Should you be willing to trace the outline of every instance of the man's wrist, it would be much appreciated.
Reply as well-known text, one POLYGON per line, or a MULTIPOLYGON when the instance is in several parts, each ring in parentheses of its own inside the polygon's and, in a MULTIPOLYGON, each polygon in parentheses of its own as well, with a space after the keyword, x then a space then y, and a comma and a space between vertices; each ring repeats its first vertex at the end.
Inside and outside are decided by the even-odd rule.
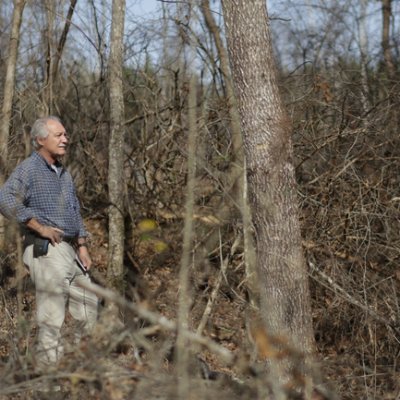
POLYGON ((36 232, 41 236, 43 233, 44 226, 38 222, 35 218, 32 218, 27 221, 26 221, 25 225, 30 229, 36 232))

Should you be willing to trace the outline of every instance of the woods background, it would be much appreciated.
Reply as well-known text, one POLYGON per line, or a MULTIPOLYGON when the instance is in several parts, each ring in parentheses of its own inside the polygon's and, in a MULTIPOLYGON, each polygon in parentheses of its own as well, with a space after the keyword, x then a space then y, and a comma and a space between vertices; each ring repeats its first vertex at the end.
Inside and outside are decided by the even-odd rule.
MULTIPOLYGON (((82 343, 78 350, 66 354, 60 367, 46 375, 32 377, 32 349, 35 331, 33 290, 21 264, 21 248, 16 227, 8 223, 2 229, 0 327, 0 397, 34 399, 36 388, 55 379, 63 384, 65 398, 143 399, 176 398, 176 376, 183 376, 178 365, 186 364, 191 398, 269 398, 274 383, 264 375, 265 360, 292 359, 292 382, 277 394, 283 398, 295 398, 298 387, 306 387, 310 378, 317 388, 308 398, 399 399, 399 354, 400 316, 399 147, 399 23, 400 3, 392 1, 344 1, 268 2, 274 56, 277 63, 279 89, 292 126, 293 158, 297 183, 303 249, 309 277, 316 356, 306 373, 295 369, 301 355, 282 338, 271 336, 258 323, 257 306, 251 302, 258 287, 253 281, 252 231, 243 198, 243 159, 238 118, 227 57, 221 5, 218 1, 159 2, 157 12, 145 18, 137 13, 140 2, 128 2, 118 15, 110 1, 82 0, 14 0, 0 3, 1 181, 30 153, 29 127, 37 117, 50 113, 61 117, 71 138, 65 163, 75 180, 90 238, 95 280, 108 290, 106 300, 119 292, 120 319, 105 310, 95 337, 82 343), (189 337, 190 352, 184 360, 174 358, 175 326, 157 318, 161 315, 178 322, 178 346, 189 342, 185 327, 203 337, 189 337)), ((71 327, 67 322, 65 332, 67 343, 71 327)))

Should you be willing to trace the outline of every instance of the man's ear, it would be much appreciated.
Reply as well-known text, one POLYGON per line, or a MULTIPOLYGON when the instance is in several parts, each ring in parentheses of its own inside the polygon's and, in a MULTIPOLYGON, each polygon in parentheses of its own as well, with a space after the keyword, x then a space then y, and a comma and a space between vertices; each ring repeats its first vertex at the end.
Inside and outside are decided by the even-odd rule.
POLYGON ((48 137, 42 138, 44 137, 38 137, 37 136, 36 141, 39 146, 39 147, 43 146, 43 144, 44 140, 48 137))

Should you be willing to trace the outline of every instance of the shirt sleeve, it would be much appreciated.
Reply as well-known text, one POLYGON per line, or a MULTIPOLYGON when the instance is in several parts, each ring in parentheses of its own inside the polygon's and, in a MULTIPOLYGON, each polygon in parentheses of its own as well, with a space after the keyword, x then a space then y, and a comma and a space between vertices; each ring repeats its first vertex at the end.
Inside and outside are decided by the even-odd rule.
POLYGON ((30 193, 30 191, 27 171, 21 167, 17 167, 0 190, 0 211, 6 218, 15 220, 20 223, 24 223, 35 217, 35 213, 26 206, 30 193))
POLYGON ((80 214, 79 215, 79 233, 78 237, 87 237, 87 232, 84 225, 83 220, 80 214))
POLYGON ((72 182, 72 178, 71 177, 71 182, 73 187, 74 203, 73 209, 74 209, 76 213, 76 217, 79 225, 79 232, 78 237, 87 237, 88 234, 84 225, 83 219, 81 215, 80 203, 76 194, 76 191, 75 186, 72 182))

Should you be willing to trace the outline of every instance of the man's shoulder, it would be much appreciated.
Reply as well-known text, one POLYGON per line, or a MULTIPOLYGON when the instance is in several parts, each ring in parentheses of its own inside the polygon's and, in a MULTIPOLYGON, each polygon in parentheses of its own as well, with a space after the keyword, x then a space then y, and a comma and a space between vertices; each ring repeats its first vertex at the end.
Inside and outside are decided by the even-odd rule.
POLYGON ((28 173, 34 171, 34 170, 39 168, 40 164, 40 162, 34 152, 32 154, 18 164, 15 168, 13 172, 14 175, 19 175, 28 173))
POLYGON ((33 162, 35 161, 34 154, 33 152, 32 154, 20 162, 17 166, 17 168, 23 168, 29 166, 33 162))

